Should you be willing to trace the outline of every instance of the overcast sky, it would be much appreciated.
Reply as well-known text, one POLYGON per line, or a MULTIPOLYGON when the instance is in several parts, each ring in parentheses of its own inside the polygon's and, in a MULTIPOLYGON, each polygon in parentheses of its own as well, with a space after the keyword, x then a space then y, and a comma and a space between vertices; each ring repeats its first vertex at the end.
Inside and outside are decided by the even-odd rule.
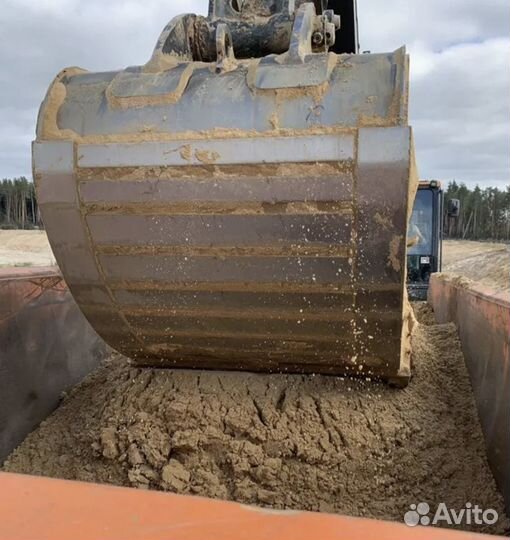
MULTIPOLYGON (((470 185, 506 187, 509 183, 510 167, 510 4, 508 0, 359 0, 361 48, 375 52, 393 50, 406 43, 411 55, 411 122, 414 128, 421 177, 463 181, 470 185)), ((94 71, 110 70, 147 62, 162 27, 175 15, 187 12, 206 13, 208 0, 0 0, 0 177, 30 176, 30 143, 34 136, 37 110, 51 80, 62 68, 75 65, 94 71)))

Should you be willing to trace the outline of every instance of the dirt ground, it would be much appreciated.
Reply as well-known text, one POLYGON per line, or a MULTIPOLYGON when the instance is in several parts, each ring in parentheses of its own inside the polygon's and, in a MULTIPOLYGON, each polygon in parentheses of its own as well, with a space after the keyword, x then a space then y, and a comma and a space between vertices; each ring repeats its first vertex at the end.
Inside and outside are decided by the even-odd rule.
POLYGON ((427 502, 433 507, 443 501, 450 508, 461 509, 468 502, 496 510, 501 517, 497 525, 476 528, 493 534, 509 531, 509 522, 504 516, 503 503, 487 463, 481 431, 467 373, 454 325, 435 325, 427 307, 420 303, 415 309, 421 321, 413 335, 415 375, 409 387, 401 391, 376 382, 322 376, 260 375, 248 373, 134 369, 122 357, 114 356, 65 397, 60 407, 10 456, 4 468, 9 471, 162 490, 220 498, 273 507, 330 512, 400 521, 412 503, 427 502))
POLYGON ((55 264, 55 259, 47 239, 45 231, 4 230, 3 230, 0 230, 0 267, 13 266, 50 266, 55 264))
POLYGON ((483 284, 498 291, 510 292, 510 245, 498 243, 451 240, 450 240, 446 240, 444 244, 443 257, 443 271, 463 276, 483 284))

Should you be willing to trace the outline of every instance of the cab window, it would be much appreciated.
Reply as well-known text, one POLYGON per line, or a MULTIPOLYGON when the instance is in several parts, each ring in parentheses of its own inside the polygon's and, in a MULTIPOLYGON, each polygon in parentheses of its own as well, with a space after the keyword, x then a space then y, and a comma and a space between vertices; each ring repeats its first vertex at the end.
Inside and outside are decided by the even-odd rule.
POLYGON ((418 190, 412 215, 408 235, 408 242, 413 245, 408 249, 408 255, 430 255, 432 251, 433 207, 433 194, 431 190, 426 189, 418 190))

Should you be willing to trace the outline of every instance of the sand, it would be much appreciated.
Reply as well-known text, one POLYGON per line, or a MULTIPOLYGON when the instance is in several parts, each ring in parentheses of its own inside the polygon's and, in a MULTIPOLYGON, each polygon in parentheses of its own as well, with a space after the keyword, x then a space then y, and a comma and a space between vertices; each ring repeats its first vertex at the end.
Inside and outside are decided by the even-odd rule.
POLYGON ((494 526, 471 526, 475 530, 498 534, 510 530, 501 499, 488 466, 483 438, 455 326, 434 324, 430 311, 423 303, 415 306, 420 322, 413 335, 414 378, 406 389, 398 390, 377 382, 325 376, 261 375, 247 373, 135 369, 121 356, 114 356, 67 395, 55 413, 39 426, 7 460, 4 470, 206 496, 277 508, 313 510, 399 521, 412 503, 427 502, 433 507, 443 501, 451 508, 462 509, 467 502, 498 510, 500 521, 494 526))
POLYGON ((499 243, 449 240, 444 242, 444 248, 443 271, 449 273, 469 278, 497 291, 510 292, 510 245, 499 243))
POLYGON ((55 264, 55 259, 48 241, 45 231, 8 230, 0 230, 0 267, 17 266, 51 266, 55 264))

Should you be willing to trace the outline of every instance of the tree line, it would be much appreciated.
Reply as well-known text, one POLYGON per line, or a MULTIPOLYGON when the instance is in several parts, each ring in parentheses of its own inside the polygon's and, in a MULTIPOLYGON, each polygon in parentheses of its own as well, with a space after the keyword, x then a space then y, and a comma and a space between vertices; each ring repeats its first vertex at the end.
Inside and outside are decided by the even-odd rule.
MULTIPOLYGON (((449 183, 445 193, 445 201, 452 199, 459 199, 461 206, 459 219, 450 220, 445 216, 445 232, 448 237, 454 238, 478 240, 497 240, 510 241, 510 185, 504 190, 492 187, 481 189, 478 185, 473 189, 468 188, 465 184, 453 181, 449 183)), ((0 182, 0 228, 15 228, 28 229, 43 226, 36 198, 34 184, 25 177, 10 179, 5 179, 0 182)), ((445 203, 445 214, 447 205, 445 203)))
POLYGON ((42 226, 41 218, 36 199, 34 184, 25 177, 0 180, 0 229, 30 229, 42 226))
MULTIPOLYGON (((458 199, 460 203, 460 214, 458 219, 452 220, 445 217, 445 233, 448 237, 461 239, 482 240, 510 241, 510 183, 504 191, 494 187, 482 189, 478 186, 473 189, 468 188, 464 183, 449 182, 445 195, 445 203, 450 199, 458 199)), ((445 204, 445 212, 448 205, 445 204)))

